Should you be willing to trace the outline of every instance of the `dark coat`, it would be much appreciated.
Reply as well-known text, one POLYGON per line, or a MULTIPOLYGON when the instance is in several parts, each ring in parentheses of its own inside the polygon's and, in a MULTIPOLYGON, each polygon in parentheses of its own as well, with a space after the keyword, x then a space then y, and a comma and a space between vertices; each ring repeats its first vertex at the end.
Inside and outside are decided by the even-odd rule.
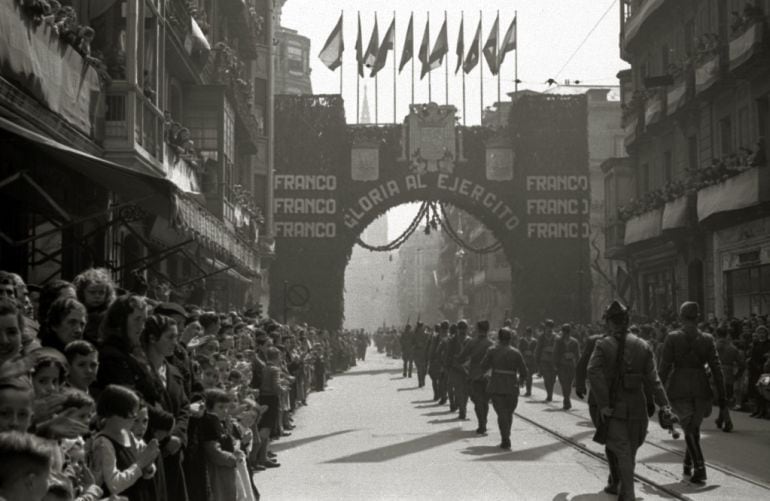
POLYGON ((713 337, 709 334, 694 329, 690 331, 674 331, 668 334, 663 345, 659 367, 660 378, 665 386, 668 398, 672 400, 687 398, 713 399, 711 386, 708 375, 704 367, 708 364, 718 393, 717 397, 722 401, 725 397, 725 390, 722 369, 715 343, 713 337))
POLYGON ((555 343, 553 361, 555 369, 564 368, 575 368, 580 358, 580 349, 578 341, 572 337, 565 341, 560 336, 555 343))
POLYGON ((653 352, 649 345, 643 340, 632 334, 626 334, 625 347, 622 358, 625 365, 625 373, 624 384, 616 385, 613 399, 610 395, 613 383, 617 378, 618 339, 612 335, 597 340, 589 362, 587 372, 593 394, 599 409, 611 408, 613 418, 648 421, 648 408, 647 395, 651 394, 657 406, 668 406, 668 400, 656 370, 653 352))
POLYGON ((517 349, 509 345, 501 345, 499 344, 488 349, 481 363, 481 370, 484 372, 491 371, 491 375, 487 388, 487 393, 491 395, 518 395, 519 391, 519 382, 527 379, 528 370, 521 354, 517 349))
POLYGON ((487 353, 488 349, 495 344, 485 336, 483 337, 477 337, 470 340, 466 343, 458 358, 461 364, 468 366, 468 376, 471 381, 477 380, 482 378, 486 372, 482 367, 482 362, 487 353))
POLYGON ((535 356, 535 362, 538 366, 538 370, 541 371, 546 368, 551 368, 553 365, 553 352, 555 348, 556 337, 554 333, 549 331, 541 334, 537 341, 535 356))
MULTIPOLYGON (((588 364, 598 340, 604 337, 604 335, 596 335, 588 337, 584 349, 576 366, 575 381, 575 388, 580 393, 584 393, 588 390, 586 388, 588 364)), ((589 406, 597 404, 592 392, 588 394, 587 402, 589 406)))

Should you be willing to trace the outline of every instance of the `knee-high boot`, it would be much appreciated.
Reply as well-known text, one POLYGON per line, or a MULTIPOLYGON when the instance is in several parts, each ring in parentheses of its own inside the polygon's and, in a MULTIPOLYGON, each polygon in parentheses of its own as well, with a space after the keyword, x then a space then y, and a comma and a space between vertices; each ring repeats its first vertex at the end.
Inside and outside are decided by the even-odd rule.
POLYGON ((692 435, 693 439, 693 444, 692 457, 694 465, 694 470, 690 482, 702 484, 706 482, 707 477, 704 458, 700 443, 700 432, 699 430, 692 435))

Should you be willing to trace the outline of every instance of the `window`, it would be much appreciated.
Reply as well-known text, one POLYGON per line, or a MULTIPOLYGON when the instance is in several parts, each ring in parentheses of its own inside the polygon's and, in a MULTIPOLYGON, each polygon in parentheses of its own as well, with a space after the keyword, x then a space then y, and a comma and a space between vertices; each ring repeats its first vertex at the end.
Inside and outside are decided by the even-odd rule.
POLYGON ((626 157, 627 155, 625 145, 625 136, 619 135, 620 136, 615 136, 614 140, 614 144, 613 157, 626 157))
POLYGON ((688 137, 688 169, 694 170, 698 168, 698 149, 697 136, 693 135, 688 137))
POLYGON ((669 318, 676 310, 676 290, 675 277, 673 269, 667 269, 667 270, 646 274, 643 279, 644 289, 645 308, 647 316, 651 318, 669 318))
POLYGON ((668 44, 663 44, 661 48, 661 60, 660 58, 661 63, 660 74, 667 74, 669 66, 670 60, 670 53, 671 51, 668 44))
POLYGON ((663 167, 663 183, 665 184, 671 182, 673 179, 673 164, 672 153, 673 152, 669 151, 664 152, 663 167))
POLYGON ((640 172, 640 178, 639 189, 640 187, 639 198, 641 198, 645 194, 649 192, 651 187, 650 182, 651 182, 650 175, 650 167, 648 163, 644 163, 646 164, 642 164, 640 172))
POLYGON ((235 132, 234 113, 229 101, 226 100, 224 108, 224 129, 223 136, 224 134, 223 151, 226 161, 234 162, 235 158, 235 132))
POLYGON ((725 272, 727 288, 728 304, 728 315, 740 318, 747 316, 752 313, 762 315, 770 313, 770 265, 761 265, 725 272))
POLYGON ((720 152, 722 156, 728 155, 733 152, 732 131, 732 123, 731 118, 728 116, 719 121, 720 152))
POLYGON ((749 110, 748 106, 744 106, 738 111, 738 147, 751 148, 751 141, 749 127, 749 110))
POLYGON ((194 142, 196 149, 202 153, 208 153, 207 157, 215 159, 219 146, 219 139, 217 110, 214 108, 204 108, 195 106, 188 109, 186 113, 185 124, 189 129, 191 134, 191 138, 194 142))
POLYGON ((301 48, 295 46, 289 45, 287 49, 287 58, 288 70, 293 73, 303 73, 305 65, 304 64, 304 54, 301 48))

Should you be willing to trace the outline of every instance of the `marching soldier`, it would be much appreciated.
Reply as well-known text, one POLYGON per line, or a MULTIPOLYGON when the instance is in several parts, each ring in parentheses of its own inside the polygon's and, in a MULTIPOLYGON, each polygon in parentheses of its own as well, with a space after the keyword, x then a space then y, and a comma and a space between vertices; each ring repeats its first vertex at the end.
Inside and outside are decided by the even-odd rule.
MULTIPOLYGON (((605 336, 605 334, 601 334, 591 336, 586 340, 586 344, 579 360, 576 366, 575 375, 575 393, 581 400, 586 397, 587 389, 587 372, 588 364, 594 349, 597 341, 605 336)), ((589 413, 594 426, 598 427, 600 423, 599 418, 599 410, 593 392, 588 393, 587 403, 589 407, 589 413)), ((609 484, 618 483, 610 480, 609 484)))
POLYGON ((652 349, 645 341, 628 332, 629 312, 618 302, 614 300, 606 310, 604 317, 608 327, 609 335, 597 341, 589 362, 587 371, 592 391, 599 409, 597 433, 594 440, 605 445, 610 471, 610 483, 604 488, 605 492, 619 495, 619 499, 635 500, 634 473, 636 453, 644 441, 647 431, 648 419, 654 412, 654 403, 648 401, 646 395, 651 393, 655 403, 661 407, 661 421, 673 421, 663 387, 656 371, 652 349))
POLYGON ((726 408, 725 388, 720 360, 713 337, 698 330, 697 323, 700 313, 698 303, 687 301, 680 308, 681 330, 669 333, 664 342, 661 354, 660 367, 660 374, 675 413, 679 419, 685 435, 686 449, 683 471, 686 476, 691 474, 690 482, 704 484, 707 478, 704 458, 700 443, 700 429, 702 421, 711 414, 713 405, 713 394, 705 367, 709 366, 717 392, 717 403, 721 411, 726 408))
POLYGON ((477 322, 475 338, 468 342, 459 357, 462 365, 468 364, 468 385, 470 397, 473 403, 478 423, 477 434, 486 434, 489 405, 489 397, 486 392, 487 381, 486 371, 482 370, 481 364, 488 350, 493 344, 488 335, 490 323, 486 320, 477 322))
POLYGON ((459 411, 459 419, 464 420, 466 416, 468 396, 468 368, 461 359, 461 355, 469 339, 467 331, 468 327, 467 321, 461 320, 457 323, 456 334, 450 337, 447 347, 447 352, 446 357, 450 399, 450 410, 455 410, 459 411))
POLYGON ((446 320, 440 323, 442 324, 436 326, 435 332, 431 338, 428 350, 428 373, 431 378, 432 386, 434 394, 434 400, 438 400, 441 405, 445 404, 447 400, 447 392, 443 367, 445 340, 447 336, 449 324, 446 320))
POLYGON ((518 350, 510 345, 512 334, 509 328, 501 328, 498 333, 498 344, 488 349, 482 361, 480 370, 485 372, 491 371, 490 379, 487 388, 487 393, 491 399, 495 411, 498 417, 498 425, 501 437, 500 449, 511 449, 511 442, 510 437, 513 415, 518 403, 519 387, 527 378, 528 371, 521 354, 518 350))
POLYGON ((533 336, 533 332, 531 327, 527 326, 525 330, 524 335, 518 343, 518 348, 524 359, 524 361, 528 370, 526 381, 526 392, 524 396, 531 396, 532 382, 532 371, 534 371, 537 366, 535 362, 535 354, 537 346, 537 341, 533 336))
POLYGON ((401 349, 401 355, 403 362, 403 378, 412 377, 413 359, 413 334, 411 325, 407 324, 399 340, 401 349))
POLYGON ((545 329, 538 339, 535 356, 538 372, 542 375, 547 395, 546 402, 551 402, 553 398, 553 391, 556 377, 556 373, 554 368, 553 353, 556 340, 556 336, 553 330, 554 322, 548 318, 545 323, 545 329))
POLYGON ((561 328, 561 335, 556 342, 554 352, 554 367, 562 390, 563 400, 563 409, 567 410, 571 409, 571 401, 570 399, 573 381, 574 381, 576 364, 580 357, 580 349, 577 340, 571 336, 571 326, 565 323, 561 328))
POLYGON ((430 337, 425 330, 423 323, 418 321, 415 327, 412 349, 414 361, 416 367, 418 379, 418 387, 422 388, 425 384, 425 379, 427 371, 428 360, 427 359, 428 353, 427 353, 430 337))

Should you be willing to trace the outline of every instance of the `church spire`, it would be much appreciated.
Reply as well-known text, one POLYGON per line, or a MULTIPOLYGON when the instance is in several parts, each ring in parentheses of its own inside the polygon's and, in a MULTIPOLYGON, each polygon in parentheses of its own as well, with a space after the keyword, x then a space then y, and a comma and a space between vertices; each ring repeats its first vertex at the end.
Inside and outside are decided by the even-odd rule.
POLYGON ((362 107, 360 122, 362 124, 372 124, 371 119, 367 91, 367 87, 368 86, 364 85, 364 91, 362 107))

